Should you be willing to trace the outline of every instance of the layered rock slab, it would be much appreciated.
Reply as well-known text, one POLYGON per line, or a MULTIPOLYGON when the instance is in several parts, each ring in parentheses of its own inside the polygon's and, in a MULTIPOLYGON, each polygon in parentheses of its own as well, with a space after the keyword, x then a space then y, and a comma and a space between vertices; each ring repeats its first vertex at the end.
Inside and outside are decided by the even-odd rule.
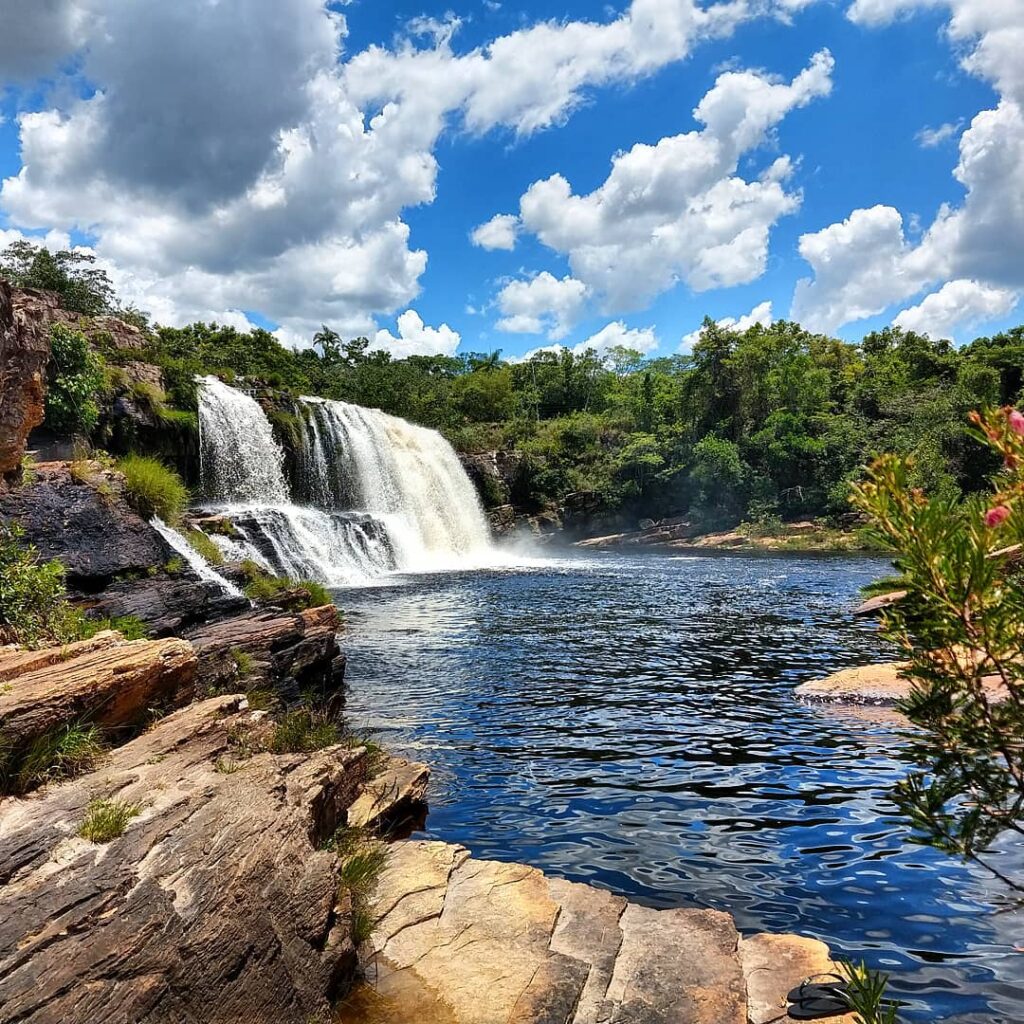
POLYGON ((179 639, 125 641, 117 632, 105 631, 88 640, 35 652, 0 647, 0 749, 7 760, 39 738, 72 723, 84 722, 114 729, 137 724, 155 707, 181 706, 193 698, 197 657, 190 644, 179 639))
POLYGON ((770 952, 781 968, 765 963, 765 945, 752 938, 747 956, 730 915, 712 910, 653 910, 589 886, 545 877, 540 871, 522 865, 476 860, 463 847, 436 842, 418 841, 395 844, 375 897, 376 928, 362 955, 373 994, 341 1009, 342 1024, 362 1021, 369 1000, 383 1021, 417 1020, 418 1024, 728 1024, 765 1024, 764 1007, 774 1004, 777 1018, 785 1020, 785 994, 793 985, 794 972, 831 965, 825 945, 784 936, 770 952), (759 975, 747 1003, 752 974, 759 975), (811 950, 801 959, 792 950, 811 950))
POLYGON ((197 703, 164 719, 149 732, 116 751, 92 774, 24 800, 5 800, 0 811, 0 1016, 1 1024, 238 1024, 301 1024, 329 1013, 332 1001, 347 990, 356 966, 347 896, 338 892, 336 857, 317 848, 342 819, 363 780, 366 752, 335 747, 310 755, 259 755, 240 763, 233 762, 232 732, 248 721, 237 696, 197 703), (90 800, 115 797, 141 806, 122 836, 102 846, 76 835, 90 800))

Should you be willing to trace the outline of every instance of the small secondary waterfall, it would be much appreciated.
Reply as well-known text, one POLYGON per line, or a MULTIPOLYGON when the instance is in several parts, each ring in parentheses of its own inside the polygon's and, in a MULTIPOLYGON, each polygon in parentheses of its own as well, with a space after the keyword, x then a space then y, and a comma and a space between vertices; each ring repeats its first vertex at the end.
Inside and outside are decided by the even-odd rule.
POLYGON ((475 490, 451 446, 438 433, 375 410, 314 398, 301 399, 296 411, 304 427, 301 450, 296 453, 300 483, 294 504, 284 473, 284 456, 263 409, 252 397, 209 376, 200 382, 200 415, 203 491, 236 525, 240 549, 283 574, 340 586, 368 581, 393 571, 427 571, 487 564, 494 556, 489 529, 475 490))
POLYGON ((182 557, 201 580, 215 584, 228 595, 235 597, 243 596, 241 590, 213 569, 180 532, 167 525, 161 518, 154 516, 149 524, 159 533, 172 549, 182 557))

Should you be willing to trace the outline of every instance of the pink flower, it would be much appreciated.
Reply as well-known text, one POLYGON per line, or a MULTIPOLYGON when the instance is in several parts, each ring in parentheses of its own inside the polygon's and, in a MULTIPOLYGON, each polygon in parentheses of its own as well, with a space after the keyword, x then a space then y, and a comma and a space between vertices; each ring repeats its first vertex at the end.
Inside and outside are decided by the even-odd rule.
POLYGON ((1000 526, 1011 514, 1010 508, 1004 505, 1000 505, 992 508, 987 511, 984 518, 985 523, 988 527, 993 528, 1000 526))
POLYGON ((1020 436, 1024 436, 1024 414, 1015 409, 1009 412, 1008 417, 1009 424, 1013 432, 1020 436))

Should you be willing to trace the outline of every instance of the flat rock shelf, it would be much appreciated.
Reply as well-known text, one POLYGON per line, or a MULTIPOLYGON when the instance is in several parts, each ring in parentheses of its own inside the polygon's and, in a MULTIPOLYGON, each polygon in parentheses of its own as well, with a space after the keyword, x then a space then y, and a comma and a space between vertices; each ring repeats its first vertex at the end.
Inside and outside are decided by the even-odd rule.
MULTIPOLYGON (((730 914, 712 910, 655 910, 591 886, 548 877, 534 867, 476 859, 463 847, 431 840, 395 843, 372 905, 378 923, 360 953, 366 980, 342 1006, 340 1024, 506 1024, 788 1024, 786 993, 807 976, 837 969, 824 942, 791 935, 757 935, 741 939, 730 914)), ((852 1024, 852 1015, 828 1018, 825 1024, 852 1024)))

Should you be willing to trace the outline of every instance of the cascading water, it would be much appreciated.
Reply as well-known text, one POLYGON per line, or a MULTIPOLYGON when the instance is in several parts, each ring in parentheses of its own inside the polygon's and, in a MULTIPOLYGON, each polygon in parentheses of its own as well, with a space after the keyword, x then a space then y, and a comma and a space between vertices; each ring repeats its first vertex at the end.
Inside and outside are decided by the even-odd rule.
POLYGON ((201 379, 200 414, 203 492, 237 525, 239 550, 289 576, 315 579, 334 587, 362 583, 393 571, 427 571, 478 566, 493 561, 494 551, 480 502, 452 447, 437 433, 375 410, 312 398, 302 399, 297 411, 305 426, 303 445, 297 454, 300 505, 292 503, 284 471, 284 457, 262 408, 252 397, 211 377, 201 379))
POLYGON ((343 403, 307 398, 302 400, 308 416, 304 462, 316 469, 308 475, 327 488, 326 500, 334 507, 357 510, 382 521, 399 568, 414 570, 449 567, 459 559, 479 560, 491 550, 490 532, 475 490, 452 447, 436 432, 379 411, 343 403))
POLYGON ((226 594, 233 597, 243 597, 242 592, 233 584, 212 568, 200 554, 193 548, 182 534, 168 525, 158 517, 154 516, 149 523, 176 553, 181 556, 201 580, 215 584, 226 594))

